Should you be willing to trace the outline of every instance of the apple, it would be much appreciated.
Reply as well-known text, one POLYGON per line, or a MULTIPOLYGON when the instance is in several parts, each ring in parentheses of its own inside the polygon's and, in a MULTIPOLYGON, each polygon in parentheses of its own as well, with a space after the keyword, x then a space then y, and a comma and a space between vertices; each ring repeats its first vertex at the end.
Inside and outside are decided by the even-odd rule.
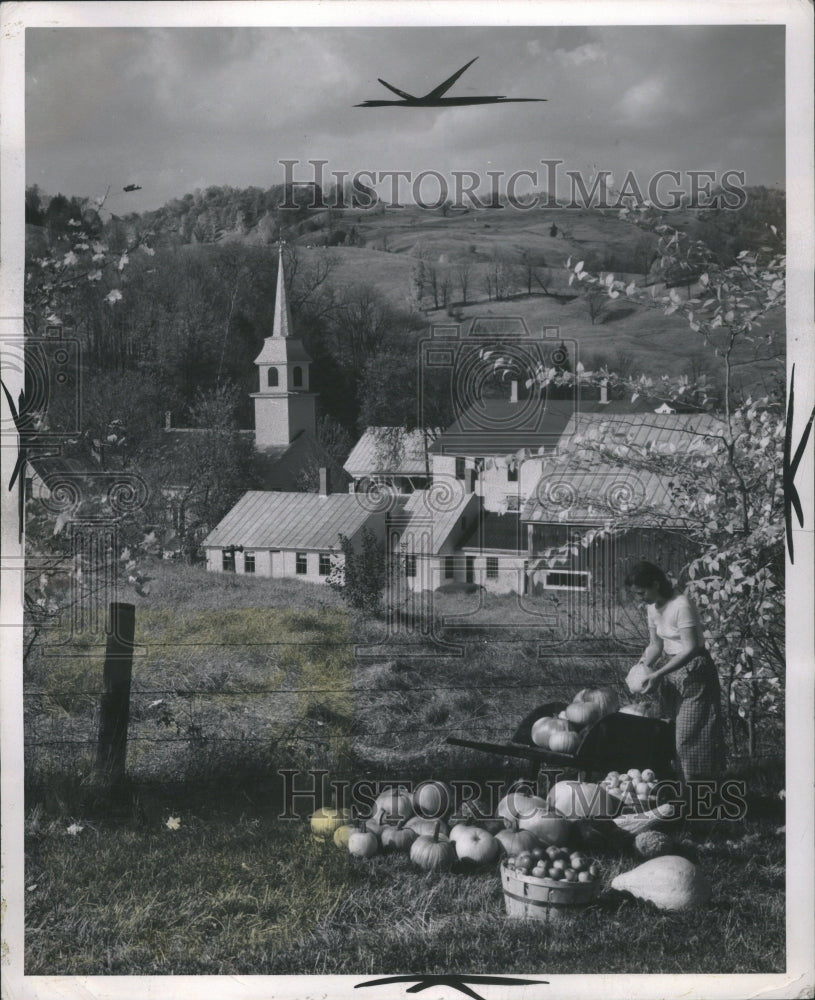
POLYGON ((610 789, 619 788, 621 779, 619 775, 614 775, 607 778, 604 783, 610 789))
POLYGON ((552 867, 561 871, 565 871, 569 866, 568 862, 564 858, 559 858, 552 862, 552 867))
POLYGON ((533 859, 539 860, 545 857, 545 851, 543 847, 534 847, 529 852, 533 859))
POLYGON ((599 877, 600 873, 600 866, 595 861, 590 866, 588 870, 590 875, 594 878, 599 877))
POLYGON ((550 860, 556 859, 559 855, 559 848, 553 845, 547 847, 545 852, 547 856, 550 860))
POLYGON ((555 880, 562 880, 564 877, 564 873, 561 869, 550 867, 547 874, 549 878, 555 880))
POLYGON ((589 871, 580 871, 578 874, 578 882, 584 883, 592 881, 592 877, 589 871))
POLYGON ((617 770, 613 770, 609 772, 608 773, 606 777, 609 779, 620 778, 620 774, 617 770))
POLYGON ((571 866, 576 872, 580 872, 587 869, 589 865, 588 861, 583 857, 576 857, 571 859, 571 866))
POLYGON ((635 789, 638 796, 642 798, 643 797, 648 797, 650 789, 648 783, 644 781, 639 781, 636 785, 635 789))
POLYGON ((565 871, 564 876, 565 881, 570 882, 576 882, 578 879, 579 873, 573 869, 569 869, 565 871))
POLYGON ((635 781, 640 781, 642 776, 642 772, 636 768, 630 768, 627 773, 630 778, 635 781))
POLYGON ((656 778, 655 772, 651 768, 642 770, 641 779, 646 782, 655 782, 656 778))

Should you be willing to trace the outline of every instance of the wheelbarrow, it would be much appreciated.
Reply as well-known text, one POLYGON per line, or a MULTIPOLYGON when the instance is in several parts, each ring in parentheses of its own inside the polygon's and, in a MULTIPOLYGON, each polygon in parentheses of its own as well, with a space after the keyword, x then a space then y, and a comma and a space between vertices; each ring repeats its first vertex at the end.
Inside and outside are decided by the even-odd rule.
POLYGON ((531 732, 534 722, 545 716, 555 716, 566 708, 566 702, 551 702, 537 707, 522 720, 508 743, 497 743, 447 737, 446 743, 485 752, 523 759, 538 765, 538 785, 542 792, 547 791, 551 781, 568 769, 575 769, 581 777, 591 772, 600 772, 604 775, 613 770, 623 772, 634 767, 641 769, 650 768, 662 779, 673 775, 674 743, 674 725, 666 721, 617 712, 606 716, 585 728, 581 734, 581 740, 573 754, 559 753, 536 746, 532 741, 531 732))

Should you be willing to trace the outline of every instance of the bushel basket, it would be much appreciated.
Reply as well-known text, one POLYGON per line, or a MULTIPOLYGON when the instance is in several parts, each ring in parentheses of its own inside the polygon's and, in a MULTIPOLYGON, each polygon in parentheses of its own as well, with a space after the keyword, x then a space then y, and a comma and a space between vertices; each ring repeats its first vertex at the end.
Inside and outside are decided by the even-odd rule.
POLYGON ((598 896, 602 885, 599 881, 585 882, 569 882, 519 873, 509 868, 502 862, 500 868, 506 910, 508 917, 546 921, 578 914, 598 896))

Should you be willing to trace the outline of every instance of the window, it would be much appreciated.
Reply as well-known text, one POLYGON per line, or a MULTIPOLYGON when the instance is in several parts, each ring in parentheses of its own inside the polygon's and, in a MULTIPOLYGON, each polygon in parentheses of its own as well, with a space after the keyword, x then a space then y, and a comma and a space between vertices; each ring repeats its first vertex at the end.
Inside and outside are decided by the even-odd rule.
POLYGON ((511 462, 507 467, 507 482, 518 482, 518 472, 519 466, 517 462, 511 462))
POLYGON ((486 562, 486 575, 487 579, 497 579, 498 575, 499 561, 497 557, 487 557, 486 562))
POLYGON ((331 570, 331 558, 329 553, 319 553, 319 564, 318 571, 320 576, 326 576, 330 574, 331 570))
POLYGON ((588 591, 590 582, 590 574, 586 572, 582 572, 563 570, 545 572, 543 585, 545 589, 556 589, 582 591, 588 591))
POLYGON ((298 552, 296 555, 296 574, 301 575, 307 574, 308 570, 308 562, 307 553, 303 552, 298 552))
POLYGON ((250 574, 255 574, 255 552, 246 552, 244 556, 244 572, 250 574))
POLYGON ((407 577, 416 577, 417 573, 417 558, 415 554, 410 554, 405 557, 405 571, 407 577))
POLYGON ((454 556, 446 556, 444 560, 444 575, 445 579, 450 579, 454 578, 454 556))
POLYGON ((465 461, 464 457, 456 457, 455 462, 455 475, 457 479, 465 479, 465 461))
POLYGON ((269 367, 267 374, 267 383, 268 387, 277 387, 279 383, 279 376, 277 368, 273 367, 269 367))
POLYGON ((235 555, 233 549, 224 549, 222 552, 222 568, 224 572, 235 572, 235 555))
POLYGON ((520 497, 516 494, 512 495, 506 495, 506 509, 510 512, 516 512, 520 510, 520 497))
POLYGON ((303 372, 301 366, 295 366, 293 370, 292 383, 294 387, 301 387, 303 384, 303 372))

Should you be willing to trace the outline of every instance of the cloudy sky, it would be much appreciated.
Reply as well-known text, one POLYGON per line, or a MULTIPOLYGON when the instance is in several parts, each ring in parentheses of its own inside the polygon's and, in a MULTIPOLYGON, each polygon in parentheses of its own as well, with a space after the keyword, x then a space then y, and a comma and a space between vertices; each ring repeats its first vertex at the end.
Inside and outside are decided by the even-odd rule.
POLYGON ((784 27, 736 25, 687 27, 181 28, 29 28, 26 32, 26 177, 47 192, 99 196, 111 185, 110 210, 117 212, 153 208, 197 188, 219 185, 268 187, 283 180, 282 159, 301 160, 296 179, 310 179, 309 158, 329 160, 328 170, 475 170, 539 170, 541 158, 564 160, 564 169, 612 170, 618 182, 628 169, 646 180, 655 170, 743 170, 748 184, 784 185, 784 27), (355 108, 361 100, 391 98, 376 77, 417 95, 427 92, 476 55, 480 58, 451 89, 449 96, 491 94, 548 98, 548 103, 432 109, 355 108), (120 189, 131 182, 143 188, 127 196, 120 189))

